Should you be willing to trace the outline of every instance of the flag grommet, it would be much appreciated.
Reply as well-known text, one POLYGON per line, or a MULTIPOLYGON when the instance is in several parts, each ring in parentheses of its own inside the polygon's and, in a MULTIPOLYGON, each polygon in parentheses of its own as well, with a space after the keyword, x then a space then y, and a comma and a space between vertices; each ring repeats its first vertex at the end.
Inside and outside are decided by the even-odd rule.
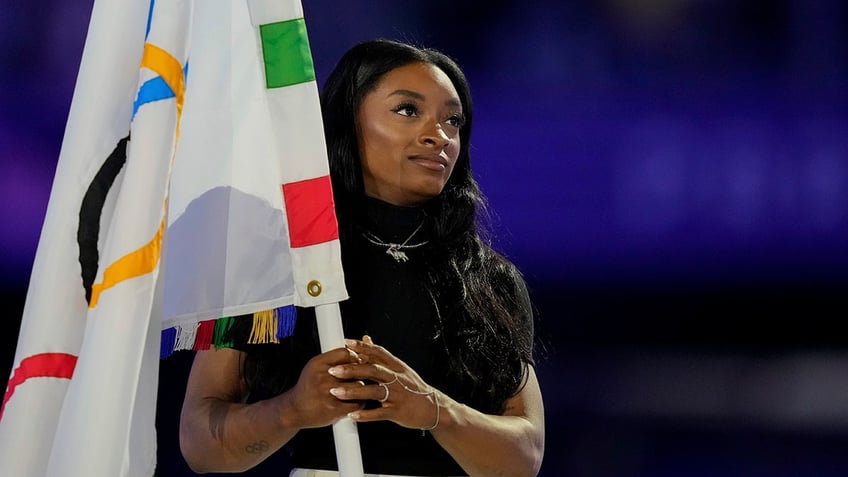
POLYGON ((322 290, 322 286, 320 282, 316 280, 311 280, 307 285, 307 291, 309 295, 313 297, 317 297, 321 294, 322 290))

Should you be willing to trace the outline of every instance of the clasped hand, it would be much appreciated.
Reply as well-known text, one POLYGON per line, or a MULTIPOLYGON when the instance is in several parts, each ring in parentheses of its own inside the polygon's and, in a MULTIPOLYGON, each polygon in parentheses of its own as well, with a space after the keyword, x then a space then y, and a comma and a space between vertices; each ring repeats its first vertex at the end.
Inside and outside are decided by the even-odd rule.
POLYGON ((323 409, 323 418, 314 417, 312 424, 304 427, 316 427, 329 424, 346 415, 358 422, 388 420, 404 427, 416 429, 428 429, 434 426, 438 415, 436 391, 429 387, 412 368, 384 348, 377 345, 367 335, 361 340, 346 340, 347 348, 328 351, 314 358, 307 365, 293 391, 306 391, 305 386, 311 387, 310 392, 301 396, 308 399, 318 398, 312 404, 304 406, 314 413, 323 409), (366 401, 378 401, 380 406, 365 408, 366 401))

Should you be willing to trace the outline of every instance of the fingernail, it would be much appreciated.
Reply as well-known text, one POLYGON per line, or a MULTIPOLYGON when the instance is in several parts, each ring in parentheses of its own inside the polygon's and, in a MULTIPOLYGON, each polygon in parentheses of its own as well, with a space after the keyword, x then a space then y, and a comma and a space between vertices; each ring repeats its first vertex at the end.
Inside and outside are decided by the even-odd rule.
POLYGON ((354 346, 354 348, 357 344, 357 340, 345 339, 345 342, 347 346, 354 346))
POLYGON ((344 389, 342 388, 331 388, 329 391, 331 394, 337 397, 344 395, 344 389))
POLYGON ((338 376, 342 373, 342 369, 339 367, 335 366, 328 369, 329 374, 330 374, 334 376, 338 376))
POLYGON ((358 420, 360 417, 360 416, 359 412, 355 411, 347 414, 348 417, 354 420, 358 420))
POLYGON ((350 349, 348 349, 349 353, 349 355, 353 358, 359 363, 363 362, 362 361, 362 360, 358 353, 350 349))

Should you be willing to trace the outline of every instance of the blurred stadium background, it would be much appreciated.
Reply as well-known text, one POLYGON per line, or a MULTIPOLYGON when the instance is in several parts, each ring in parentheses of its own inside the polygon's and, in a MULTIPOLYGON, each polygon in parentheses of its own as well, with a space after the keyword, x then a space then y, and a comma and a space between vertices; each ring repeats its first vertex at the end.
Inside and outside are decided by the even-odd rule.
MULTIPOLYGON (((474 166, 494 213, 495 245, 523 269, 538 310, 539 370, 547 411, 547 452, 541 475, 548 477, 783 476, 848 476, 848 345, 840 325, 848 314, 848 3, 838 0, 627 0, 507 2, 303 0, 320 84, 344 50, 363 39, 386 37, 437 47, 457 58, 469 76, 475 101, 474 166)), ((48 199, 90 13, 91 1, 2 2, 0 17, 0 192, 2 270, 0 292, 6 316, 0 355, 2 382, 9 376, 28 279, 48 199)), ((176 423, 190 354, 163 362, 159 410, 160 476, 188 475, 176 446, 176 423)))

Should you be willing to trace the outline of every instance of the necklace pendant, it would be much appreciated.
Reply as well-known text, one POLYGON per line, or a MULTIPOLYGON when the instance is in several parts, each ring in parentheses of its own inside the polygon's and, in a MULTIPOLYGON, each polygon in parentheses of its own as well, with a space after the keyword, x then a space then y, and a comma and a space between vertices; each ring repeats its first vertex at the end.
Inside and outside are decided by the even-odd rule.
POLYGON ((411 245, 407 245, 408 243, 424 225, 423 219, 422 221, 418 226, 406 239, 403 243, 387 243, 383 241, 377 236, 371 232, 366 230, 362 232, 363 237, 372 244, 386 248, 386 253, 393 258, 396 262, 401 263, 409 261, 409 256, 402 250, 407 249, 414 249, 425 245, 429 242, 426 240, 416 244, 411 245))
POLYGON ((399 263, 403 262, 407 262, 409 259, 406 253, 400 250, 397 245, 393 244, 386 251, 386 253, 396 260, 399 263))

